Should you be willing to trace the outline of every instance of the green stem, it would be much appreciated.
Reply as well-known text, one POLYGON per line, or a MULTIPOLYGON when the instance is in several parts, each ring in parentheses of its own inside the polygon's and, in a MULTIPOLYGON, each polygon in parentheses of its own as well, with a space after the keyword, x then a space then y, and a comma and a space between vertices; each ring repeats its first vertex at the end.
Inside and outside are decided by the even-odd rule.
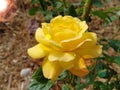
POLYGON ((84 20, 88 21, 89 17, 89 14, 91 9, 92 1, 94 0, 86 0, 84 6, 82 17, 82 20, 84 20))

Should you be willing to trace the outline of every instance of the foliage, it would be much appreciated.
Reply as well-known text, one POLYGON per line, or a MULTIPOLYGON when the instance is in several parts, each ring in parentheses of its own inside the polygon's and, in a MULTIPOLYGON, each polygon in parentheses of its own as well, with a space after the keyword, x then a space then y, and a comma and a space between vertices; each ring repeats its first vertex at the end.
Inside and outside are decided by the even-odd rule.
MULTIPOLYGON (((74 3, 67 2, 66 0, 32 0, 31 3, 32 3, 32 7, 30 8, 29 13, 31 15, 39 14, 43 14, 45 16, 45 20, 48 22, 54 17, 58 15, 70 15, 76 17, 78 17, 82 19, 83 18, 79 16, 82 16, 84 9, 85 0, 81 0, 80 2, 74 3)), ((87 21, 88 21, 92 20, 90 19, 92 15, 97 16, 105 21, 106 24, 110 24, 111 21, 119 18, 120 16, 119 11, 120 13, 120 7, 118 6, 119 7, 108 8, 105 10, 94 9, 96 8, 100 8, 104 6, 103 2, 101 1, 103 0, 91 0, 92 2, 92 6, 94 7, 89 6, 91 7, 88 19, 87 21)), ((109 3, 111 1, 109 0, 105 0, 105 3, 109 3)))
MULTIPOLYGON (((63 83, 64 84, 60 85, 62 88, 62 90, 82 90, 87 87, 91 85, 93 86, 93 90, 114 90, 112 89, 120 90, 120 84, 119 86, 120 80, 120 74, 118 74, 112 67, 111 69, 111 64, 115 63, 118 66, 120 66, 120 58, 119 54, 114 56, 109 55, 109 54, 105 52, 110 48, 115 49, 113 50, 117 53, 120 53, 120 40, 116 40, 112 39, 108 40, 104 38, 105 39, 101 39, 99 43, 103 45, 103 53, 101 57, 97 58, 96 59, 96 65, 89 67, 90 73, 84 78, 84 82, 82 82, 82 78, 75 76, 74 76, 70 73, 66 71, 63 72, 58 78, 56 82, 58 83, 62 81, 63 83), (99 78, 99 80, 96 79, 99 78)), ((82 16, 84 8, 85 0, 81 0, 80 2, 74 3, 67 2, 64 0, 32 0, 32 7, 29 11, 29 14, 32 15, 38 14, 42 14, 44 15, 47 22, 48 22, 54 17, 60 14, 63 15, 70 15, 76 17, 83 18, 79 16, 82 16)), ((91 16, 97 16, 103 20, 106 24, 110 24, 113 20, 118 19, 120 19, 120 9, 119 5, 118 7, 106 8, 108 9, 104 10, 99 9, 100 8, 104 6, 102 0, 93 0, 93 4, 92 2, 93 7, 90 9, 89 18, 88 22, 89 21, 91 20, 91 16), (94 8, 99 8, 97 9, 94 8)), ((44 77, 41 68, 41 66, 34 74, 32 77, 33 81, 30 84, 28 88, 28 90, 48 90, 54 85, 52 81, 45 78, 44 77)), ((109 0, 105 0, 105 2, 109 3, 111 1, 109 0)))
POLYGON ((52 81, 45 78, 44 77, 42 73, 42 68, 40 68, 42 67, 38 68, 38 70, 36 70, 32 77, 32 79, 33 79, 28 88, 28 90, 48 90, 52 87, 53 83, 52 81))

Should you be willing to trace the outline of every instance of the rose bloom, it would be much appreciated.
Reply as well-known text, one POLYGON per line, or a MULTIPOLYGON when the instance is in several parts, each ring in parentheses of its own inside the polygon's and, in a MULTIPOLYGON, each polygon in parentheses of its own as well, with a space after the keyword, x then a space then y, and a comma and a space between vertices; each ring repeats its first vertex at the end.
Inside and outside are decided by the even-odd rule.
POLYGON ((98 57, 102 52, 102 46, 97 44, 97 37, 95 33, 91 32, 87 32, 88 27, 85 21, 82 21, 75 17, 69 16, 64 16, 64 17, 59 15, 51 20, 50 23, 42 23, 42 28, 39 28, 37 29, 35 34, 35 38, 38 42, 38 44, 37 45, 33 47, 28 49, 28 53, 32 58, 37 60, 41 58, 43 58, 42 67, 44 77, 49 79, 56 80, 56 79, 64 70, 68 70, 73 74, 78 76, 83 77, 89 73, 88 69, 87 68, 86 60, 98 57))

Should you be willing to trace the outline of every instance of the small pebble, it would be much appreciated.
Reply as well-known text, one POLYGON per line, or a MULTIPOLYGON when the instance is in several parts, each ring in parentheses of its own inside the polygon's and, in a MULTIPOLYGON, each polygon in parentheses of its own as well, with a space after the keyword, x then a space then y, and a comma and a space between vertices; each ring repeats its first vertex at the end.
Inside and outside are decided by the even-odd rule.
POLYGON ((21 70, 20 75, 21 77, 25 77, 29 75, 31 71, 31 69, 29 68, 25 68, 21 70))
POLYGON ((12 60, 13 63, 17 63, 18 61, 15 59, 12 60))

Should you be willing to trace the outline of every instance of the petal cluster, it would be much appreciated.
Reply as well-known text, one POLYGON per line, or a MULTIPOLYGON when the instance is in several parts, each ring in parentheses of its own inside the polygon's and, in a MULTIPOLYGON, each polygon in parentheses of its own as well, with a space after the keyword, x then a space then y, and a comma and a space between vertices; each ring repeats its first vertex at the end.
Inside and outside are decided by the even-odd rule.
POLYGON ((85 57, 87 56, 87 59, 92 58, 98 57, 101 54, 102 50, 102 46, 97 44, 97 37, 95 33, 86 31, 88 27, 85 21, 82 21, 75 17, 69 16, 57 16, 50 21, 50 23, 42 23, 42 27, 37 29, 35 34, 35 38, 38 42, 38 44, 37 45, 33 47, 28 49, 28 55, 37 60, 38 59, 42 58, 44 59, 42 65, 43 73, 45 77, 49 79, 56 80, 56 79, 62 71, 67 70, 68 70, 75 75, 82 77, 83 77, 89 73, 89 71, 88 71, 85 57))

